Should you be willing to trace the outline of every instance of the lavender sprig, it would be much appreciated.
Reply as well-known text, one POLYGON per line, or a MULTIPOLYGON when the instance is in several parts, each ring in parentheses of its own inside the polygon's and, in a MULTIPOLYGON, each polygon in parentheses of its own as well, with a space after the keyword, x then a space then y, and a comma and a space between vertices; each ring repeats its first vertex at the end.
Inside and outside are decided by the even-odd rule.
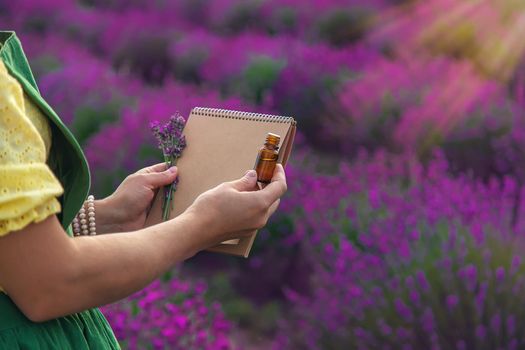
MULTIPOLYGON (((162 125, 157 121, 151 123, 150 126, 152 131, 158 142, 158 147, 162 150, 167 169, 168 168, 176 165, 178 159, 181 155, 183 150, 186 146, 186 141, 185 137, 182 133, 185 125, 185 119, 179 114, 174 114, 166 124, 162 125)), ((174 182, 169 185, 164 187, 164 197, 162 209, 162 217, 165 222, 169 218, 171 209, 172 193, 177 189, 178 177, 174 182)))

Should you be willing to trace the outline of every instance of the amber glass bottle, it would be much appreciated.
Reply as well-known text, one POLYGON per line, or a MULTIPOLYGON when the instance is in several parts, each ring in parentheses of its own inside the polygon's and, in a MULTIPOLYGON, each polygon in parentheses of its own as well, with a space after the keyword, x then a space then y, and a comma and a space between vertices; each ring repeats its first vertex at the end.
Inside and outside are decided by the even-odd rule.
POLYGON ((280 138, 280 136, 272 133, 268 133, 263 147, 259 151, 256 162, 254 168, 257 173, 257 181, 266 184, 270 183, 272 178, 275 167, 277 163, 280 138))

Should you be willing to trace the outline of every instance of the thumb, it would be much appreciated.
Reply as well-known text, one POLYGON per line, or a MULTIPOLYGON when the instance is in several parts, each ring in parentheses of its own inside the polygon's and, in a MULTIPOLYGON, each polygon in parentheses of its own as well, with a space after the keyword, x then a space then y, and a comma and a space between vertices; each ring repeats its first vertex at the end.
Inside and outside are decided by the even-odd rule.
POLYGON ((145 181, 147 186, 154 188, 157 188, 173 183, 177 177, 178 171, 177 167, 173 166, 166 170, 158 172, 150 172, 142 174, 143 178, 145 181))
POLYGON ((247 171, 244 176, 239 179, 235 180, 231 182, 232 186, 233 187, 239 191, 252 191, 256 189, 257 179, 257 175, 256 171, 252 169, 247 171))

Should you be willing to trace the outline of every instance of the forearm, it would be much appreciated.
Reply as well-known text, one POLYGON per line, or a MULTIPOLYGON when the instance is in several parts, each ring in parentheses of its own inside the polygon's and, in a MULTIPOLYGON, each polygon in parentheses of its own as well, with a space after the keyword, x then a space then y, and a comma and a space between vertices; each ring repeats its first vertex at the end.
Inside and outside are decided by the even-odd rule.
MULTIPOLYGON (((179 216, 177 219, 134 232, 128 232, 92 237, 82 237, 74 239, 75 249, 78 253, 74 263, 77 267, 74 274, 62 285, 59 294, 63 299, 59 314, 49 316, 54 317, 79 311, 117 301, 141 289, 164 272, 180 262, 192 256, 203 248, 202 229, 197 222, 186 216, 179 216)), ((52 313, 57 304, 51 303, 49 311, 44 314, 52 313)))

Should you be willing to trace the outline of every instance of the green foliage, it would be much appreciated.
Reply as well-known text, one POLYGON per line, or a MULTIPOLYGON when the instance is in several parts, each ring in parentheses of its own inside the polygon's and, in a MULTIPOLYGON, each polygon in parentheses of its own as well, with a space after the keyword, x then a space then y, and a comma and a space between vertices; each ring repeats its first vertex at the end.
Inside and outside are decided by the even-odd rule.
POLYGON ((133 300, 130 302, 131 308, 131 315, 133 316, 137 316, 141 310, 138 304, 137 300, 133 300))
POLYGON ((93 135, 97 134, 105 124, 111 123, 117 121, 120 116, 120 111, 123 103, 118 99, 114 99, 105 104, 98 104, 94 106, 90 104, 82 105, 76 109, 74 119, 71 127, 79 143, 82 145, 93 135))
POLYGON ((114 192, 116 187, 120 184, 129 173, 126 168, 120 167, 115 168, 107 169, 98 168, 96 173, 92 173, 92 191, 96 198, 102 198, 106 197, 110 195, 114 192))
POLYGON ((217 30, 227 34, 236 34, 246 30, 260 26, 264 22, 260 10, 261 0, 245 0, 237 3, 229 10, 225 17, 218 26, 217 30))
POLYGON ((44 54, 37 57, 31 61, 31 68, 36 80, 39 81, 40 77, 44 75, 59 69, 62 67, 62 63, 60 61, 55 55, 49 54, 44 54))
POLYGON ((165 272, 161 277, 162 282, 169 282, 173 277, 173 271, 171 270, 169 270, 165 272))
POLYGON ((295 218, 290 215, 282 215, 277 212, 270 219, 265 227, 258 232, 257 240, 257 244, 254 244, 250 254, 255 256, 268 249, 276 250, 280 249, 287 250, 287 248, 282 246, 282 240, 293 233, 295 229, 295 218))
POLYGON ((146 33, 141 36, 122 44, 118 51, 117 49, 112 58, 113 64, 117 70, 128 71, 140 77, 147 83, 153 85, 162 85, 165 79, 173 71, 174 63, 169 52, 170 43, 173 38, 173 34, 169 35, 165 33, 155 35, 150 33, 146 33))
POLYGON ((266 56, 256 56, 251 59, 251 61, 244 71, 241 86, 241 96, 248 101, 259 105, 263 103, 265 95, 270 92, 273 86, 278 78, 281 71, 287 64, 281 60, 276 60, 266 56))
POLYGON ((214 275, 208 287, 208 290, 205 297, 209 300, 218 300, 220 301, 226 316, 230 320, 242 326, 249 324, 254 311, 254 305, 249 301, 236 293, 232 286, 228 276, 222 272, 214 275))
POLYGON ((514 113, 511 106, 505 105, 501 106, 491 106, 488 112, 482 109, 476 111, 467 119, 457 126, 450 136, 443 139, 441 145, 451 165, 451 169, 455 172, 468 170, 486 179, 495 173, 500 176, 505 174, 522 175, 514 173, 519 167, 520 159, 512 157, 512 153, 502 151, 494 145, 508 145, 510 149, 516 149, 520 155, 522 147, 512 138, 513 124, 516 123, 514 113))
POLYGON ((144 161, 143 164, 148 164, 148 161, 160 162, 164 161, 162 154, 162 153, 157 146, 152 143, 143 143, 145 144, 141 144, 139 149, 136 155, 140 158, 139 159, 144 161))
POLYGON ((201 67, 208 57, 209 53, 206 49, 193 49, 186 53, 177 57, 176 58, 174 63, 173 70, 175 78, 185 82, 194 83, 198 84, 202 82, 201 72, 201 67))
POLYGON ((288 7, 284 7, 277 9, 270 20, 270 23, 268 23, 268 33, 273 35, 281 33, 293 33, 297 30, 298 20, 296 11, 292 8, 288 7))
POLYGON ((189 298, 191 293, 187 293, 179 292, 170 297, 169 299, 173 304, 180 305, 189 298))
POLYGON ((274 301, 258 305, 249 299, 239 294, 233 287, 230 281, 230 277, 223 273, 218 273, 214 275, 209 283, 205 298, 209 301, 216 300, 220 302, 227 319, 244 328, 247 328, 256 333, 263 333, 268 334, 273 333, 276 329, 276 325, 275 320, 279 319, 281 315, 281 305, 274 301))
POLYGON ((317 24, 317 33, 320 38, 327 41, 332 44, 337 46, 341 46, 360 40, 370 26, 372 13, 369 9, 358 7, 347 9, 336 9, 331 11, 324 16, 320 18, 317 24))

